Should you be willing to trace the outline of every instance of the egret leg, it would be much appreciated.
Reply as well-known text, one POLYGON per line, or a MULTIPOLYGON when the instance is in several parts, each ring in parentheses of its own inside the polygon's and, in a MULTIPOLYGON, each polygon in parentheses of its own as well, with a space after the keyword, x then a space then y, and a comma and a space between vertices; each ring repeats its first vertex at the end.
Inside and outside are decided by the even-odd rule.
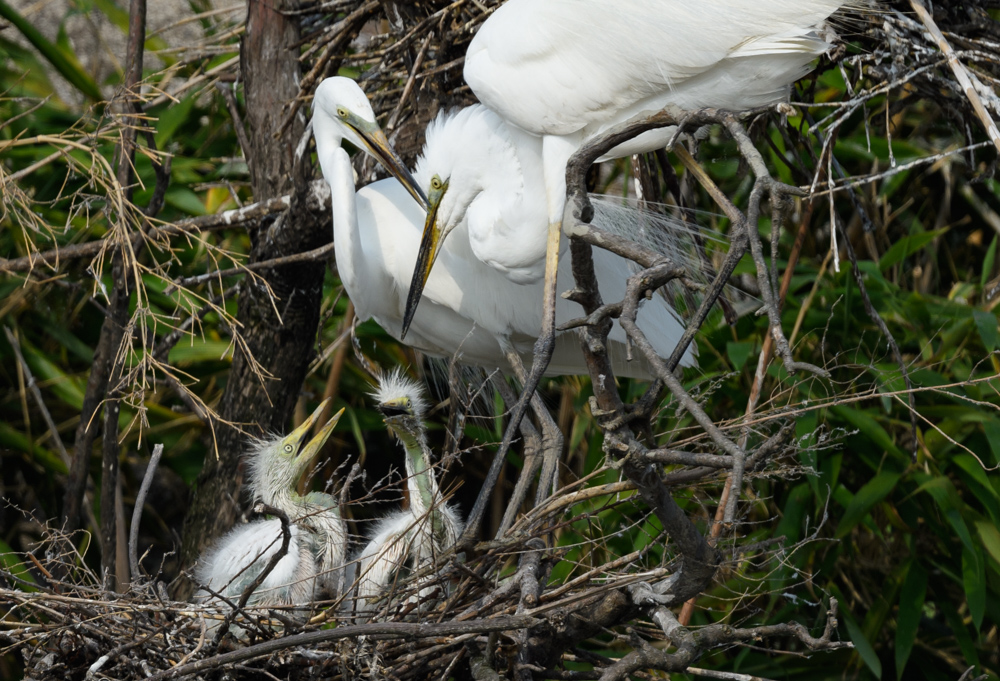
MULTIPOLYGON (((541 378, 549 364, 555 346, 555 309, 559 251, 561 236, 562 219, 566 204, 566 163, 580 144, 580 136, 544 136, 542 152, 544 177, 549 216, 549 223, 546 249, 541 332, 535 344, 531 371, 522 382, 523 387, 521 396, 514 407, 501 444, 484 484, 484 493, 488 484, 491 491, 517 431, 541 378)), ((463 546, 474 542, 485 507, 485 496, 482 492, 470 515, 459 544, 463 546)), ((554 461, 548 473, 550 481, 555 473, 554 461)))
MULTIPOLYGON (((524 461, 521 472, 499 527, 498 536, 503 534, 512 525, 517 513, 527 494, 527 490, 541 462, 539 454, 541 447, 541 441, 537 431, 529 420, 522 420, 521 431, 524 438, 524 461)), ((501 374, 497 381, 497 388, 508 409, 512 408, 518 402, 518 397, 501 374)))
MULTIPOLYGON (((542 433, 542 440, 543 466, 535 501, 536 506, 551 494, 558 462, 563 446, 563 438, 562 433, 549 411, 545 406, 537 392, 533 390, 531 394, 531 407, 542 433)), ((527 376, 519 355, 508 346, 504 350, 511 367, 519 381, 526 384, 527 376)))
MULTIPOLYGON (((530 394, 530 403, 542 433, 541 441, 542 467, 537 489, 535 501, 536 506, 551 494, 559 459, 563 446, 563 434, 535 390, 530 394)), ((497 537, 501 536, 513 524, 517 511, 522 503, 534 474, 534 462, 529 470, 527 459, 498 531, 497 537)), ((520 357, 508 343, 502 343, 502 348, 518 380, 526 382, 526 373, 520 357)))

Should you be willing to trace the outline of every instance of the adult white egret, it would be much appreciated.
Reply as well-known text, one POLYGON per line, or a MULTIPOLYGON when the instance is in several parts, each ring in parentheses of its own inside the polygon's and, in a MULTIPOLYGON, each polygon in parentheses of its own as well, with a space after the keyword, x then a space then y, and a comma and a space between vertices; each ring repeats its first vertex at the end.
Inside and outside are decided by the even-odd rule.
MULTIPOLYGON (((339 275, 360 319, 374 318, 389 334, 401 340, 406 297, 427 212, 411 198, 421 196, 416 183, 384 139, 367 98, 354 80, 332 76, 318 85, 313 104, 313 127, 320 164, 333 196, 334 246, 339 275), (349 156, 340 144, 346 140, 381 160, 399 178, 375 182, 355 192, 354 177, 349 156)), ((448 357, 458 352, 466 363, 492 368, 507 364, 510 348, 528 362, 542 326, 541 282, 513 276, 476 257, 465 222, 458 222, 452 234, 436 253, 436 264, 423 289, 424 302, 413 316, 405 342, 431 355, 448 357)), ((664 303, 647 304, 638 324, 667 356, 683 330, 674 314, 664 303)), ((587 368, 574 333, 563 333, 556 337, 554 354, 546 372, 551 375, 586 373, 587 368)), ((626 361, 624 332, 616 324, 608 344, 615 371, 621 376, 649 378, 648 368, 642 360, 626 361)), ((630 265, 622 258, 602 251, 594 255, 599 285, 620 287, 623 292, 630 265)), ((578 304, 562 298, 556 302, 556 318, 561 324, 584 314, 578 304)), ((565 262, 558 272, 560 285, 571 289, 573 282, 570 264, 565 262)), ((695 357, 688 352, 683 363, 692 365, 695 357)), ((524 182, 523 175, 513 175, 510 182, 524 182)), ((477 120, 488 115, 480 109, 477 120)), ((494 135, 488 139, 503 142, 494 135)))
MULTIPOLYGON (((547 220, 543 170, 541 163, 542 140, 506 123, 493 111, 479 104, 439 116, 427 127, 425 144, 414 173, 416 180, 428 189, 429 203, 419 261, 410 288, 407 315, 414 314, 423 285, 450 234, 457 233, 459 242, 468 241, 470 256, 517 284, 532 285, 535 292, 534 307, 541 311, 541 284, 544 276, 547 220)), ((691 257, 674 247, 689 237, 685 224, 655 214, 595 199, 593 224, 602 230, 634 236, 641 227, 647 231, 647 240, 659 239, 656 248, 682 262, 691 257)), ((638 322, 660 356, 668 357, 685 329, 665 298, 658 296, 645 303, 638 322)), ((611 302, 623 299, 631 266, 625 259, 600 248, 593 253, 595 271, 603 298, 611 302)), ((624 332, 615 323, 610 339, 624 343, 624 332)), ((683 366, 694 365, 694 354, 690 350, 683 356, 683 366)), ((568 239, 562 238, 560 252, 568 250, 568 239)), ((568 263, 562 262, 561 275, 569 269, 568 263)))
MULTIPOLYGON (((537 355, 546 360, 556 322, 553 315, 561 226, 565 206, 567 161, 583 143, 614 126, 673 105, 689 111, 706 107, 740 110, 784 101, 790 84, 807 72, 811 61, 830 47, 824 36, 826 18, 851 0, 759 0, 755 2, 708 0, 509 0, 487 19, 469 45, 464 68, 465 79, 481 102, 519 129, 540 137, 540 160, 548 222, 546 239, 531 239, 531 262, 544 265, 546 318, 537 355)), ((674 133, 670 127, 647 132, 611 150, 602 160, 661 148, 674 133)), ((424 251, 433 250, 432 233, 424 238, 424 251)), ((423 252, 418 262, 426 265, 433 253, 423 252)), ((520 259, 529 260, 526 246, 520 259)), ((534 370, 529 385, 538 379, 534 370)))
MULTIPOLYGON (((520 230, 513 239, 498 229, 498 216, 484 216, 485 233, 496 243, 484 261, 516 277, 544 268, 543 317, 531 371, 524 382, 525 394, 514 409, 495 464, 505 455, 543 369, 553 357, 557 312, 557 275, 564 269, 559 257, 566 197, 566 165, 572 154, 586 142, 617 125, 673 105, 689 111, 707 107, 740 110, 783 101, 791 83, 806 73, 810 62, 830 47, 823 35, 823 21, 850 0, 760 0, 753 2, 714 0, 509 0, 483 24, 467 50, 464 77, 480 101, 517 129, 538 137, 537 141, 512 133, 535 179, 524 191, 535 195, 536 204, 544 198, 547 226, 529 238, 520 230)), ((666 128, 647 132, 611 150, 602 160, 662 148, 675 132, 666 128)), ((427 276, 441 246, 433 215, 428 221, 412 280, 415 286, 427 276)), ((438 177, 436 190, 449 192, 452 179, 438 177)), ((459 196, 454 200, 458 211, 470 205, 469 197, 459 196)), ((413 314, 419 290, 412 291, 406 315, 413 314)), ((447 199, 447 193, 432 200, 431 212, 447 199)))
MULTIPOLYGON (((509 0, 487 19, 469 44, 463 77, 481 102, 518 128, 542 137, 541 159, 549 222, 557 230, 562 221, 566 194, 565 173, 567 160, 583 143, 614 126, 673 105, 687 111, 708 107, 737 111, 786 100, 790 84, 808 72, 810 62, 830 48, 823 22, 851 0, 758 0, 754 2, 712 0, 509 0)), ((670 128, 651 130, 611 150, 605 160, 662 148, 674 133, 670 128)))
MULTIPOLYGON (((326 400, 301 425, 286 436, 256 440, 247 453, 248 487, 253 497, 287 514, 292 523, 288 550, 248 600, 248 605, 265 606, 303 605, 312 601, 318 589, 339 592, 347 546, 347 532, 335 498, 319 491, 300 496, 295 488, 299 479, 321 450, 345 410, 339 410, 308 443, 306 438, 326 405, 326 400)), ((231 531, 204 556, 196 571, 197 582, 232 600, 238 598, 255 579, 278 551, 282 543, 281 522, 276 519, 254 521, 231 531)), ((195 600, 208 601, 213 598, 209 592, 202 590, 195 594, 195 600)))
POLYGON ((395 513, 379 523, 370 540, 358 556, 357 601, 359 611, 371 611, 375 601, 407 569, 413 571, 433 563, 437 556, 455 544, 461 531, 462 521, 457 510, 446 504, 437 482, 422 420, 427 407, 420 385, 397 370, 383 375, 373 396, 388 428, 402 444, 405 451, 405 466, 409 503, 409 509, 395 513))

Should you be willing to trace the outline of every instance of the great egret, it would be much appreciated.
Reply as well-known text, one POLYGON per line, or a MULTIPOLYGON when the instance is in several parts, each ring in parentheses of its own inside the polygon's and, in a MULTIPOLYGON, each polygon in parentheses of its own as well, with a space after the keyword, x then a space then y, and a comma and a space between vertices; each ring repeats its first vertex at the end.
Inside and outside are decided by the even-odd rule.
MULTIPOLYGON (((306 604, 312 601, 318 589, 339 592, 347 545, 347 533, 335 497, 318 492, 298 496, 295 488, 300 477, 319 453, 344 411, 340 410, 306 443, 306 438, 326 405, 326 400, 301 425, 286 436, 256 440, 248 451, 248 487, 253 497, 286 513, 293 522, 288 550, 248 600, 249 605, 269 607, 306 604)), ((270 519, 250 523, 234 529, 206 554, 196 572, 197 582, 230 599, 237 599, 257 577, 283 543, 280 520, 270 519)), ((209 592, 200 590, 194 598, 200 601, 213 600, 209 592)))
MULTIPOLYGON (((714 0, 509 0, 490 16, 471 41, 466 57, 463 76, 480 101, 514 126, 542 138, 542 158, 549 223, 558 229, 564 213, 566 161, 584 142, 619 124, 674 105, 686 111, 708 107, 738 111, 784 101, 790 84, 808 72, 810 62, 829 49, 823 22, 851 0, 758 0, 754 2, 714 0)), ((623 157, 663 147, 673 134, 671 128, 649 131, 613 149, 605 158, 623 157)))
MULTIPOLYGON (((318 85, 313 104, 313 126, 320 166, 333 194, 334 246, 339 275, 360 319, 374 318, 391 336, 401 340, 406 297, 427 212, 409 197, 420 195, 415 182, 385 142, 367 98, 354 80, 332 76, 318 85), (343 139, 387 162, 387 168, 399 178, 375 182, 355 192, 353 171, 348 154, 341 146, 343 139)), ((515 278, 476 257, 465 222, 461 222, 437 252, 435 268, 426 279, 422 304, 414 315, 405 342, 433 356, 449 357, 458 351, 465 363, 491 368, 508 364, 510 348, 530 363, 533 344, 540 334, 542 321, 541 282, 515 278)), ((653 303, 645 307, 638 324, 667 356, 683 330, 674 314, 666 304, 653 303)), ((558 334, 552 359, 546 371, 550 375, 586 373, 587 368, 574 333, 558 334)), ((648 368, 642 360, 626 361, 626 336, 616 324, 608 344, 615 371, 621 376, 649 378, 648 368)), ((627 261, 604 251, 594 253, 599 285, 624 289, 624 280, 630 273, 627 261)), ((583 309, 576 303, 562 298, 556 302, 556 318, 561 324, 583 315, 583 309)), ((573 286, 571 267, 566 262, 559 269, 559 283, 567 289, 573 286)), ((684 365, 694 364, 693 353, 685 355, 684 365)), ((524 181, 516 174, 511 181, 524 181)))
MULTIPOLYGON (((496 113, 479 104, 440 116, 427 127, 425 145, 413 176, 428 190, 429 204, 421 249, 408 300, 407 315, 414 314, 422 287, 450 234, 457 232, 459 241, 468 241, 471 256, 518 284, 535 286, 534 308, 541 310, 541 292, 537 288, 544 276, 547 220, 541 152, 542 140, 504 122, 496 113)), ((687 226, 660 215, 595 200, 593 224, 602 230, 633 235, 643 224, 648 234, 662 228, 656 248, 682 261, 691 256, 672 247, 687 237, 687 226)), ((685 329, 665 298, 658 296, 644 304, 638 323, 661 356, 668 357, 685 329)), ((603 298, 611 302, 624 298, 631 265, 622 258, 600 248, 593 253, 595 270, 603 298)), ((610 337, 613 341, 625 342, 624 332, 615 324, 610 337)), ((683 357, 682 366, 694 365, 693 351, 689 349, 683 357)), ((568 239, 562 238, 560 252, 568 250, 568 239)), ((569 268, 564 261, 560 274, 569 268)))
MULTIPOLYGON (((548 223, 544 249, 536 246, 535 261, 545 265, 545 323, 536 355, 544 362, 550 351, 555 322, 553 314, 561 227, 565 206, 567 161, 582 144, 614 126, 673 105, 688 111, 708 107, 738 111, 785 100, 790 84, 807 72, 811 61, 831 47, 825 37, 824 20, 851 0, 759 0, 753 3, 724 0, 509 0, 488 18, 468 46, 463 77, 481 102, 514 126, 541 138, 541 163, 548 223)), ((647 132, 612 149, 602 160, 661 148, 672 136, 673 129, 665 128, 647 132)), ((533 369, 529 388, 539 375, 533 369)))
POLYGON ((373 396, 388 428, 402 444, 405 451, 405 466, 409 503, 409 509, 391 515, 380 523, 358 558, 358 610, 371 611, 374 600, 386 590, 404 569, 415 570, 432 563, 437 556, 455 544, 461 531, 462 523, 459 513, 445 502, 438 486, 422 420, 427 406, 420 386, 398 370, 383 376, 373 396))

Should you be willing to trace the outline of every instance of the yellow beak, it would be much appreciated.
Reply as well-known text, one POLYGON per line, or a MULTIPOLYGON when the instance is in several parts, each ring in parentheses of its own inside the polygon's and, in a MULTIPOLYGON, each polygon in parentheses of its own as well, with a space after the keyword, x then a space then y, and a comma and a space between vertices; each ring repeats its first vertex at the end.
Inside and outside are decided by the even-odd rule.
POLYGON ((438 224, 438 209, 449 184, 445 182, 438 187, 431 189, 423 233, 409 290, 404 314, 400 340, 404 338, 413 319, 423 291, 439 252, 442 241, 442 231, 438 224))
POLYGON ((350 126, 363 141, 371 154, 385 167, 387 171, 401 183, 422 208, 426 209, 428 205, 427 198, 410 172, 391 146, 385 134, 377 124, 356 119, 347 121, 350 126))

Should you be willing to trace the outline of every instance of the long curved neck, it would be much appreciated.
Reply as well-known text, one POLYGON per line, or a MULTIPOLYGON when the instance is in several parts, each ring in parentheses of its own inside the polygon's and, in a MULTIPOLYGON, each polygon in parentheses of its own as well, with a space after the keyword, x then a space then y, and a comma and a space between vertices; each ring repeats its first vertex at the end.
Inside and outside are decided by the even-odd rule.
POLYGON ((325 115, 315 115, 314 120, 314 131, 317 147, 317 154, 324 177, 331 189, 334 241, 338 270, 352 300, 358 292, 352 264, 365 262, 361 243, 354 175, 349 155, 341 146, 342 136, 335 123, 325 115))
POLYGON ((444 502, 437 484, 435 472, 431 464, 429 449, 422 429, 419 425, 413 429, 405 428, 394 429, 406 452, 405 462, 411 514, 419 518, 427 516, 430 520, 434 536, 442 534, 444 529, 443 506, 444 502))

